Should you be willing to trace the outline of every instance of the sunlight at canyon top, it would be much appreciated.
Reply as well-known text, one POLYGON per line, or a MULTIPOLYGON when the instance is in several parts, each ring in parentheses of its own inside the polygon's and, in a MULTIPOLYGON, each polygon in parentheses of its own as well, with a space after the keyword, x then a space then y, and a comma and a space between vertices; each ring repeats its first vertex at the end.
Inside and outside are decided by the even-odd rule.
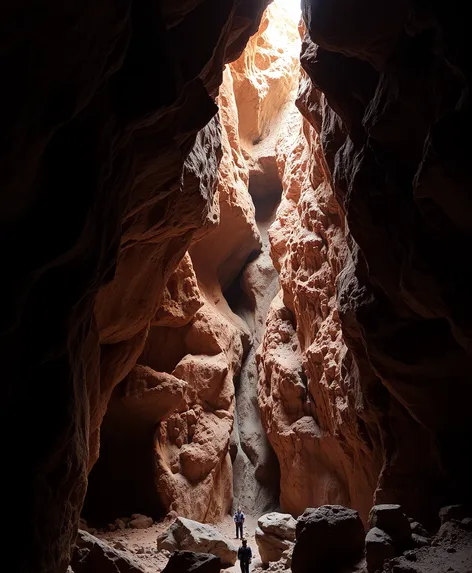
POLYGON ((301 0, 275 0, 274 3, 281 7, 287 14, 288 18, 292 20, 296 24, 298 24, 301 14, 301 0))

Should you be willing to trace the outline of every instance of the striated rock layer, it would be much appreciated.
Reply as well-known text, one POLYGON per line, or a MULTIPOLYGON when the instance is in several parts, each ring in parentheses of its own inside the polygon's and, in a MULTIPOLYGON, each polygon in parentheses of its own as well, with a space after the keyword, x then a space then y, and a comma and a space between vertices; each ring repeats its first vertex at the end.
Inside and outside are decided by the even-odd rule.
POLYGON ((254 33, 266 2, 262 0, 205 1, 166 0, 147 2, 71 3, 61 6, 47 2, 39 12, 26 5, 2 7, 2 77, 6 79, 2 95, 2 142, 0 162, 2 261, 7 272, 2 282, 4 307, 0 326, 2 371, 5 390, 1 417, 9 438, 4 455, 15 472, 7 472, 5 513, 9 515, 12 533, 27 524, 8 544, 16 560, 15 571, 65 572, 86 486, 87 465, 97 459, 100 423, 113 387, 129 373, 145 345, 147 332, 159 307, 165 284, 190 244, 193 235, 210 217, 219 144, 214 100, 225 63, 239 56, 249 36, 254 33))

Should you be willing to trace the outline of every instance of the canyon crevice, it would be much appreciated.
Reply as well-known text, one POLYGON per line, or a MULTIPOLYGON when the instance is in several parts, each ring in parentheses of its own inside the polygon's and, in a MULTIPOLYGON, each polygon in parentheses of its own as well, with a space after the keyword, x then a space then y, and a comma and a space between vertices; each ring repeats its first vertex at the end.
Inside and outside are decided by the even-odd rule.
POLYGON ((147 0, 97 6, 74 2, 33 11, 27 2, 4 8, 1 64, 3 72, 0 224, 4 269, 0 344, 6 393, 1 405, 7 464, 5 513, 22 536, 8 540, 19 572, 66 573, 81 514, 101 525, 137 511, 158 518, 177 515, 217 524, 239 503, 254 516, 276 509, 298 516, 307 508, 331 503, 357 509, 365 526, 372 504, 399 503, 408 516, 434 528, 441 505, 470 502, 471 325, 468 245, 472 228, 468 160, 470 144, 469 68, 464 7, 456 3, 392 1, 377 6, 350 0, 303 0, 299 29, 279 3, 266 0, 147 0))

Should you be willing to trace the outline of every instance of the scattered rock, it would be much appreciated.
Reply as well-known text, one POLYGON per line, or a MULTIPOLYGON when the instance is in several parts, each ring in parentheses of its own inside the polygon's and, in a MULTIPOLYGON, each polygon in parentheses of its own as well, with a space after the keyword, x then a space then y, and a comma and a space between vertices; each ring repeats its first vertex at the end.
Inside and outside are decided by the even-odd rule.
POLYGON ((116 531, 117 527, 116 524, 112 523, 110 523, 107 525, 107 529, 112 532, 116 531))
POLYGON ((85 531, 79 530, 76 542, 76 548, 72 558, 71 565, 75 573, 145 573, 140 564, 136 561, 128 554, 114 548, 85 531))
POLYGON ((377 527, 374 527, 368 531, 365 540, 365 551, 368 573, 374 573, 378 570, 381 570, 385 561, 396 556, 395 546, 391 537, 385 532, 377 527))
POLYGON ((228 567, 234 565, 237 559, 237 548, 231 544, 227 542, 223 535, 214 527, 181 517, 178 517, 174 523, 161 535, 157 539, 157 550, 165 549, 170 551, 183 550, 191 551, 199 553, 210 553, 220 558, 222 567, 228 567))
POLYGON ((365 534, 362 522, 357 511, 338 505, 327 505, 314 509, 307 509, 298 519, 296 529, 296 541, 292 558, 292 573, 315 573, 324 571, 327 566, 331 571, 341 567, 354 564, 363 555, 365 534))
POLYGON ((431 543, 431 540, 427 537, 422 536, 415 533, 413 533, 411 537, 412 542, 413 546, 417 548, 432 544, 431 543))
POLYGON ((126 528, 126 524, 122 519, 118 518, 114 522, 117 528, 118 529, 122 530, 126 528))
POLYGON ((461 504, 453 505, 446 506, 441 508, 439 512, 439 516, 441 523, 441 525, 451 520, 456 520, 460 521, 470 516, 471 512, 465 506, 461 504))
POLYGON ((400 505, 396 504, 380 504, 372 507, 369 516, 369 524, 371 528, 376 527, 386 532, 391 537, 398 553, 402 551, 406 548, 411 538, 411 529, 410 524, 400 505))
POLYGON ((412 534, 414 534, 427 538, 431 537, 430 536, 429 532, 423 527, 423 525, 418 522, 414 520, 409 519, 410 523, 410 527, 412 534))
POLYGON ((171 557, 168 563, 162 573, 220 573, 221 563, 220 558, 214 555, 187 551, 176 551, 171 557))
POLYGON ((134 514, 132 516, 132 520, 129 522, 129 526, 134 529, 145 529, 151 527, 153 524, 153 519, 144 515, 140 514, 134 514))
POLYGON ((125 545, 120 541, 116 541, 113 545, 114 548, 119 550, 126 551, 127 549, 125 545))

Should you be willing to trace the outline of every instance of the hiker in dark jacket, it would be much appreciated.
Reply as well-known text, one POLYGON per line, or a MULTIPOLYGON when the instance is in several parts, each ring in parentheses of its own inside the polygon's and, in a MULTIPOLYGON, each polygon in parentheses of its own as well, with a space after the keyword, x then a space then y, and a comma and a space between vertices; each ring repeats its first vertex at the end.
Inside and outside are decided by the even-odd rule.
POLYGON ((239 537, 239 532, 240 534, 241 541, 243 538, 243 527, 245 519, 245 515, 241 510, 241 508, 239 505, 238 508, 234 515, 234 520, 236 527, 236 539, 240 538, 239 537))
POLYGON ((238 559, 240 562, 241 573, 249 573, 249 566, 252 560, 252 553, 251 548, 247 546, 247 540, 242 538, 242 546, 238 550, 238 559))

